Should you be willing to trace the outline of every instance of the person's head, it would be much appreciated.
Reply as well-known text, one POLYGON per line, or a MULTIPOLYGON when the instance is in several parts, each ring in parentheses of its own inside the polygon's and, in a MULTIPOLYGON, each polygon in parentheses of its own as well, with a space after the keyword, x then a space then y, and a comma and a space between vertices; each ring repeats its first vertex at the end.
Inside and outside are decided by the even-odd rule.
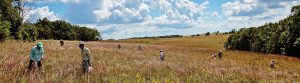
POLYGON ((82 42, 80 42, 79 47, 81 49, 85 48, 84 47, 84 43, 82 42))
POLYGON ((275 63, 275 61, 273 60, 270 62, 275 63))
POLYGON ((42 43, 40 42, 37 43, 37 48, 40 49, 43 47, 42 43))
POLYGON ((163 50, 160 50, 160 52, 163 52, 163 50))

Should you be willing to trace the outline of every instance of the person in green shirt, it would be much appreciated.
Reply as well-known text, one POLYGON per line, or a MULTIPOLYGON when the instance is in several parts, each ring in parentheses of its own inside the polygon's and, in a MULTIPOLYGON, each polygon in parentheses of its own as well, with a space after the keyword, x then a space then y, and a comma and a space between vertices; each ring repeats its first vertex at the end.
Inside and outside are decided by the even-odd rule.
POLYGON ((33 66, 34 61, 36 63, 37 63, 39 69, 41 69, 42 65, 41 60, 45 59, 44 58, 44 51, 43 46, 41 42, 38 42, 36 47, 35 45, 31 50, 29 56, 30 54, 30 61, 28 66, 28 70, 31 70, 33 66))
POLYGON ((91 55, 90 51, 86 46, 85 48, 85 44, 82 42, 80 42, 79 47, 81 49, 82 61, 83 59, 82 64, 82 65, 84 73, 86 73, 90 72, 92 68, 90 63, 90 59, 91 55))

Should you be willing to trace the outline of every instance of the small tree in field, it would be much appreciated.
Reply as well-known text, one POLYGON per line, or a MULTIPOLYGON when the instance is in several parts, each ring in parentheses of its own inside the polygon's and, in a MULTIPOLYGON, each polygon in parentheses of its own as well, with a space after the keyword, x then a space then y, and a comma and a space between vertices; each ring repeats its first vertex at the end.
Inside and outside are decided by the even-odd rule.
POLYGON ((204 36, 209 36, 210 34, 210 32, 208 32, 204 34, 206 35, 204 36))

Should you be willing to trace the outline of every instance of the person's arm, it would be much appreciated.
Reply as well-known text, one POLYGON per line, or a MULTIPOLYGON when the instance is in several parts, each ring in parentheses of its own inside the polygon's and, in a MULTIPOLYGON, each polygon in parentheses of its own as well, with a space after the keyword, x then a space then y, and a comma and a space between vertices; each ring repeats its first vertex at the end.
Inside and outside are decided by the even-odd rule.
POLYGON ((30 59, 33 59, 34 55, 34 48, 31 48, 29 56, 30 59))
POLYGON ((45 49, 41 48, 41 58, 43 61, 44 57, 44 50, 45 49))
POLYGON ((91 62, 90 64, 91 58, 91 53, 89 49, 87 49, 88 61, 89 66, 91 66, 91 62))
POLYGON ((87 53, 90 61, 91 55, 90 50, 88 49, 87 48, 87 53))

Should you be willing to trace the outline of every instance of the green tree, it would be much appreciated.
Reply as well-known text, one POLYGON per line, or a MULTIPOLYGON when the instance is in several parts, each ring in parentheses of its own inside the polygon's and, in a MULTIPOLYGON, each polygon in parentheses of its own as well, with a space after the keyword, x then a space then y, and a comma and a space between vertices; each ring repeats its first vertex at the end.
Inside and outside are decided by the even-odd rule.
POLYGON ((66 22, 62 20, 59 20, 55 21, 52 23, 54 27, 53 33, 52 33, 54 37, 54 39, 60 39, 73 40, 77 39, 77 34, 75 30, 77 28, 74 28, 71 24, 66 22))
POLYGON ((0 19, 0 41, 3 41, 10 37, 10 31, 9 31, 11 27, 10 26, 10 22, 6 21, 1 21, 0 19))
POLYGON ((16 38, 17 38, 17 35, 18 29, 22 24, 22 20, 19 13, 17 8, 11 4, 16 0, 0 0, 0 14, 2 15, 1 18, 2 21, 9 21, 10 23, 11 28, 10 29, 11 35, 16 38))
POLYGON ((79 40, 85 41, 92 40, 93 41, 98 40, 100 39, 96 37, 101 37, 99 32, 95 29, 91 29, 86 27, 80 27, 77 29, 77 33, 80 33, 78 34, 79 40))
POLYGON ((53 35, 53 31, 52 30, 54 29, 54 25, 53 27, 51 20, 50 22, 47 18, 43 18, 42 21, 40 18, 37 22, 36 24, 35 22, 35 25, 37 28, 39 35, 38 34, 38 39, 53 39, 54 38, 53 35))
POLYGON ((208 32, 204 34, 206 35, 204 36, 209 36, 210 34, 210 32, 208 32))
POLYGON ((95 29, 93 29, 85 27, 81 27, 77 25, 71 25, 71 24, 67 22, 62 20, 58 20, 53 22, 50 21, 46 18, 42 19, 39 19, 35 25, 36 26, 39 33, 38 38, 39 39, 56 39, 73 40, 91 41, 99 40, 101 37, 100 33, 95 29))
POLYGON ((225 48, 232 49, 255 51, 257 51, 267 53, 277 53, 291 55, 300 57, 299 55, 300 53, 300 16, 299 14, 300 8, 299 4, 298 6, 294 6, 291 10, 292 14, 286 18, 282 20, 281 20, 277 23, 268 23, 262 26, 249 28, 245 28, 241 29, 234 34, 229 37, 227 41, 224 45, 225 48))
POLYGON ((24 41, 28 41, 33 42, 31 41, 36 41, 38 35, 37 28, 33 25, 35 24, 28 23, 23 24, 20 28, 20 29, 18 33, 18 38, 19 38, 24 41))
POLYGON ((299 17, 300 13, 300 5, 299 5, 292 7, 291 11, 293 13, 291 14, 298 15, 299 17))

